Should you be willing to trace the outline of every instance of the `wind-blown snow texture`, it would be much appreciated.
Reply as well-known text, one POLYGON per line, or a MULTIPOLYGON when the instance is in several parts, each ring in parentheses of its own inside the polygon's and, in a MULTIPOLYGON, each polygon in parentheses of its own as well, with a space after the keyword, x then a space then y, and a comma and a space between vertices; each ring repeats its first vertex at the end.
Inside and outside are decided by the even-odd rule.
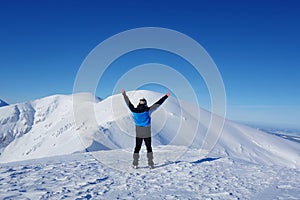
MULTIPOLYGON (((298 186, 298 181, 300 177, 300 147, 299 143, 291 141, 226 120, 222 134, 215 148, 205 157, 200 156, 200 146, 209 124, 211 113, 200 109, 200 124, 197 136, 191 146, 186 150, 187 139, 190 139, 189 130, 197 121, 193 112, 196 107, 171 97, 163 105, 153 116, 153 130, 154 158, 157 168, 150 171, 145 168, 146 164, 145 152, 141 153, 141 168, 137 170, 130 169, 131 153, 134 143, 134 127, 130 113, 126 107, 122 95, 116 95, 102 101, 89 94, 76 94, 76 97, 81 99, 80 106, 84 120, 80 125, 74 121, 72 100, 74 96, 57 95, 21 104, 10 105, 0 108, 0 163, 0 198, 15 198, 24 197, 36 199, 81 198, 114 199, 118 198, 125 199, 139 198, 154 199, 201 199, 205 198, 222 199, 300 199, 300 190, 298 186), (95 107, 97 125, 92 123, 92 116, 85 115, 84 111, 90 105, 95 107), (176 131, 181 120, 181 126, 187 130, 186 134, 181 132, 175 137, 176 131), (179 158, 175 158, 180 151, 187 151, 179 158), (94 153, 84 153, 86 149, 94 153)), ((145 97, 150 104, 160 98, 162 94, 146 91, 128 92, 134 104, 139 97, 145 97)), ((213 132, 208 134, 217 134, 213 132)))

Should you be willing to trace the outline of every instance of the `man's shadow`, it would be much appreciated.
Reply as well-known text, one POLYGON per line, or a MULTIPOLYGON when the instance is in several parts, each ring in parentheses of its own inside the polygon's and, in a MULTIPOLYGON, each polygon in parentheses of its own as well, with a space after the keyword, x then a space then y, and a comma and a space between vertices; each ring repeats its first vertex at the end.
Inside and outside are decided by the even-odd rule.
MULTIPOLYGON (((210 158, 205 158, 195 161, 189 163, 194 164, 200 164, 206 162, 211 162, 219 159, 222 157, 214 157, 216 158, 210 157, 212 158, 208 157, 210 158)), ((156 166, 155 168, 158 168, 167 166, 173 164, 177 164, 182 162, 184 161, 168 161, 164 163, 156 166)))
POLYGON ((217 160, 221 158, 222 157, 218 157, 214 158, 204 158, 190 163, 195 164, 200 164, 204 162, 209 162, 217 160))

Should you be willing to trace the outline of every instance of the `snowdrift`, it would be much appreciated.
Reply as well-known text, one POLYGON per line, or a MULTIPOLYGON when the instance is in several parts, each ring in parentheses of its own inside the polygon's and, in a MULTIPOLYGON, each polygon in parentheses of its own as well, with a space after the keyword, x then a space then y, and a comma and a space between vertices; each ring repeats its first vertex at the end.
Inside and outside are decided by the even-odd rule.
MULTIPOLYGON (((72 95, 56 95, 25 103, 5 106, 0 108, 0 162, 7 162, 70 154, 78 152, 134 148, 134 124, 130 113, 124 102, 122 95, 118 94, 102 100, 90 94, 83 93, 72 95), (78 103, 73 104, 75 98, 78 103), (93 108, 93 113, 88 112, 93 108)), ((211 153, 223 157, 228 157, 254 163, 295 167, 300 168, 300 144, 245 126, 226 120, 221 136, 211 153)), ((198 107, 171 97, 152 115, 153 146, 165 145, 188 146, 193 149, 200 150, 207 141, 207 135, 213 136, 217 133, 208 129, 212 114, 203 109, 199 109, 200 113, 196 112, 198 107), (197 125, 197 133, 193 128, 197 125), (199 113, 200 120, 196 118, 199 113)), ((150 105, 160 98, 163 94, 147 91, 135 91, 126 93, 135 105, 140 97, 145 97, 150 105)))

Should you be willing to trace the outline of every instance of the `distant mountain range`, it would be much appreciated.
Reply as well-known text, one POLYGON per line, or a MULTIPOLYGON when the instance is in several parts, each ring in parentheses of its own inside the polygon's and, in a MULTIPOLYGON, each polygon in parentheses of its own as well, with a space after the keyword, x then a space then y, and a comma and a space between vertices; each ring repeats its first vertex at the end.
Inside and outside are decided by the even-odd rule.
MULTIPOLYGON (((72 95, 56 95, 24 103, 6 106, 0 109, 0 162, 7 162, 60 155, 65 155, 80 152, 133 148, 135 132, 132 116, 125 103, 121 94, 114 95, 103 100, 98 99, 91 94, 83 93, 72 95), (75 98, 77 103, 73 104, 75 98)), ((215 155, 224 156, 249 162, 296 167, 300 167, 300 147, 299 143, 227 120, 226 119, 220 138, 214 127, 210 128, 211 124, 211 118, 215 115, 192 104, 170 97, 158 110, 154 112, 152 122, 153 146, 165 145, 188 146, 195 149, 211 151, 205 147, 210 143, 214 144, 214 139, 219 138, 212 151, 215 155), (197 119, 197 109, 200 113, 201 118, 197 119), (193 127, 198 127, 195 131, 193 127)), ((135 106, 140 97, 145 97, 150 105, 165 94, 141 90, 127 93, 135 106)))

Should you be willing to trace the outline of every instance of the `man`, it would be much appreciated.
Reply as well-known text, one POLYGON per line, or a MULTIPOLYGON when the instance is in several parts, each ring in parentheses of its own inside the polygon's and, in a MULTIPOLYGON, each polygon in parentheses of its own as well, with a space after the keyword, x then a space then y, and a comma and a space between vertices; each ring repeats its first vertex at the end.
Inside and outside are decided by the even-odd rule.
POLYGON ((151 113, 157 109, 170 95, 170 92, 169 92, 159 100, 155 103, 152 106, 148 107, 147 102, 145 98, 140 99, 139 103, 136 108, 133 105, 130 101, 124 89, 122 89, 121 92, 127 105, 132 113, 136 127, 136 142, 133 157, 133 167, 136 168, 138 167, 139 152, 141 148, 143 140, 145 143, 147 151, 147 155, 149 168, 154 168, 153 155, 151 144, 151 113))

